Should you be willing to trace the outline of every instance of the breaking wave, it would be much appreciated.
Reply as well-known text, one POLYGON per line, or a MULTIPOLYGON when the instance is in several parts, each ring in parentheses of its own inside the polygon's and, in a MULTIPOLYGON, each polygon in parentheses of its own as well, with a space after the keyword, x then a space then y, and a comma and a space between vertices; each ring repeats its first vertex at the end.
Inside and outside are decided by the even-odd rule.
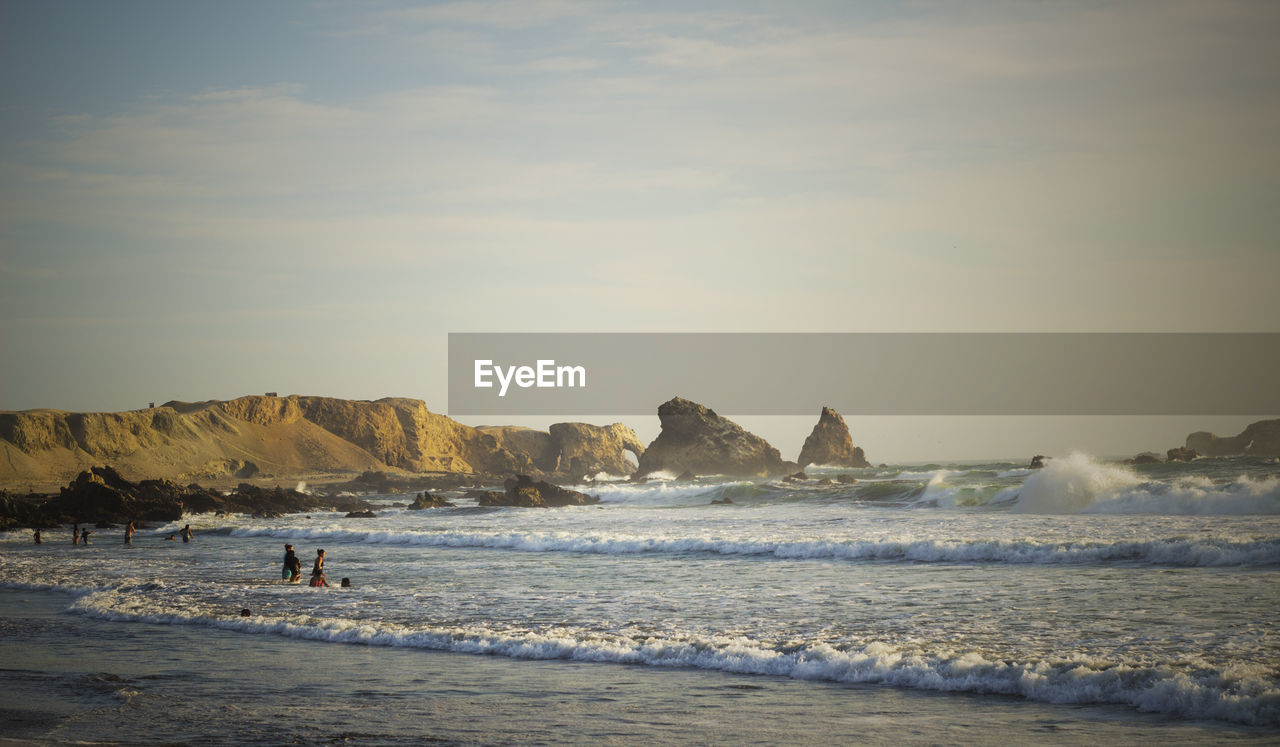
POLYGON ((688 667, 742 674, 776 676, 847 683, 871 683, 938 691, 1012 695, 1049 703, 1100 703, 1126 705, 1140 710, 1196 719, 1216 719, 1263 726, 1280 724, 1280 690, 1269 667, 1238 662, 1219 669, 1178 663, 1111 661, 1082 657, 1015 662, 970 651, 932 650, 876 641, 855 647, 813 642, 775 646, 744 636, 699 634, 656 636, 640 633, 594 631, 571 627, 508 631, 477 625, 407 627, 388 623, 342 619, 235 617, 189 611, 172 611, 109 591, 81 596, 71 607, 74 613, 105 620, 203 626, 238 632, 352 644, 427 649, 528 659, 554 659, 663 667, 688 667))
POLYGON ((639 537, 628 535, 577 535, 566 532, 361 531, 333 528, 244 527, 229 531, 232 537, 271 537, 281 539, 458 548, 484 548, 531 552, 552 552, 613 555, 702 553, 726 556, 769 556, 780 559, 820 559, 854 561, 908 561, 930 563, 1090 564, 1125 563, 1180 567, 1267 566, 1280 564, 1280 539, 1259 541, 1193 540, 1179 539, 1113 542, 1047 542, 1000 540, 889 540, 867 541, 812 540, 758 540, 705 537, 639 537))

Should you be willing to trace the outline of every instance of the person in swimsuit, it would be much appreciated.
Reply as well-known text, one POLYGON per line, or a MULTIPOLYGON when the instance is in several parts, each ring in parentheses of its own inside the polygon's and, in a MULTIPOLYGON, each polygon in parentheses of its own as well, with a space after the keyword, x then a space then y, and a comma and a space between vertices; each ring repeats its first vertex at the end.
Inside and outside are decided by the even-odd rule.
POLYGON ((286 551, 284 559, 284 564, 281 577, 292 583, 300 582, 301 570, 300 561, 295 552, 292 544, 285 544, 286 551))
POLYGON ((125 531, 125 544, 132 544, 132 540, 136 530, 133 521, 130 521, 127 525, 125 531))
POLYGON ((193 532, 188 524, 181 530, 180 534, 184 543, 189 543, 193 536, 193 532))
POLYGON ((89 536, 91 532, 87 527, 81 531, 81 544, 87 546, 89 543, 89 536))
POLYGON ((311 576, 310 586, 315 587, 329 587, 324 572, 325 551, 322 549, 318 549, 311 576))
POLYGON ((80 532, 78 524, 73 524, 73 545, 79 545, 80 532))
POLYGON ((34 544, 42 544, 42 536, 40 528, 37 527, 34 531, 34 544))

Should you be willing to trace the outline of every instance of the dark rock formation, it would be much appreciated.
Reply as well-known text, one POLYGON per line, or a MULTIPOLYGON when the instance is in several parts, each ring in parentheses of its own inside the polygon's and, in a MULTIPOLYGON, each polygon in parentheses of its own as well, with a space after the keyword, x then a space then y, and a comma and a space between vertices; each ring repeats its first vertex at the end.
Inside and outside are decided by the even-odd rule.
POLYGON ((685 470, 675 479, 678 481, 694 481, 698 478, 696 474, 689 470, 685 470))
POLYGON ((735 505, 731 498, 727 497, 721 499, 714 499, 710 501, 710 505, 735 505))
POLYGON ((851 475, 847 474, 841 474, 836 477, 837 481, 842 484, 854 484, 858 480, 851 475))
POLYGON ((1040 469, 1044 467, 1044 461, 1049 458, 1048 456, 1036 454, 1031 460, 1027 468, 1030 469, 1040 469))
POLYGON ((1254 422, 1238 435, 1229 437, 1221 437, 1209 432, 1195 432, 1186 437, 1185 448, 1193 450, 1204 456, 1254 455, 1259 456, 1280 456, 1280 419, 1273 419, 1254 422))
POLYGON ((517 475, 505 481, 504 485, 505 493, 499 493, 492 491, 470 491, 467 495, 476 499, 479 506, 539 507, 540 508, 576 505, 589 505, 598 503, 599 498, 551 484, 544 481, 535 481, 527 475, 517 475))
POLYGON ((1161 461, 1158 455, 1150 452, 1144 452, 1133 457, 1125 461, 1125 464, 1130 465, 1138 465, 1160 463, 1161 461))
POLYGON ((831 408, 823 406, 819 419, 805 441, 801 450, 798 463, 802 468, 810 464, 850 467, 870 467, 862 448, 853 446, 847 426, 842 416, 831 408))
POLYGON ((431 508, 452 507, 456 505, 441 497, 432 495, 426 492, 422 492, 417 495, 412 503, 408 506, 408 510, 422 510, 431 508))
POLYGON ((276 516, 286 513, 329 507, 345 510, 368 509, 368 504, 356 499, 324 498, 279 488, 269 489, 243 484, 228 495, 193 484, 182 486, 166 480, 144 480, 134 484, 107 465, 83 471, 55 497, 29 495, 25 500, 18 501, 7 495, 0 502, 0 525, 53 526, 66 523, 91 523, 122 524, 132 521, 176 521, 185 514, 206 512, 247 513, 257 516, 276 516))
POLYGON ((377 518, 376 513, 371 510, 360 510, 348 512, 345 516, 347 518, 377 518))
POLYGON ((25 496, 11 495, 5 491, 0 491, 0 530, 9 530, 23 527, 42 528, 56 525, 47 521, 38 509, 46 497, 35 494, 25 496))
POLYGON ((1167 450, 1167 461, 1192 461, 1201 455, 1193 449, 1182 447, 1167 450))
POLYGON ((644 475, 663 470, 675 473, 691 471, 697 474, 724 474, 732 476, 767 477, 786 474, 796 469, 796 464, 782 460, 778 451, 764 440, 702 405, 677 397, 661 405, 658 410, 662 431, 640 458, 638 474, 644 475))

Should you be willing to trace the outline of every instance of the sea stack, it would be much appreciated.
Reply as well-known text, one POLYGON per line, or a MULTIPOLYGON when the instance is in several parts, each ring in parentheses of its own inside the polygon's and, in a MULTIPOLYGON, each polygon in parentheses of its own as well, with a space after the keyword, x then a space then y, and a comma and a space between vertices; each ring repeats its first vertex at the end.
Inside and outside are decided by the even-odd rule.
POLYGON ((721 474, 739 477, 767 477, 792 473, 798 468, 794 463, 782 460, 779 451, 764 440, 702 405, 676 396, 658 408, 662 431, 640 457, 638 476, 664 470, 677 475, 687 471, 700 475, 721 474))
POLYGON ((804 443, 799 456, 799 464, 802 469, 809 464, 851 467, 870 467, 862 448, 853 446, 848 428, 842 416, 831 408, 823 406, 819 419, 804 443))

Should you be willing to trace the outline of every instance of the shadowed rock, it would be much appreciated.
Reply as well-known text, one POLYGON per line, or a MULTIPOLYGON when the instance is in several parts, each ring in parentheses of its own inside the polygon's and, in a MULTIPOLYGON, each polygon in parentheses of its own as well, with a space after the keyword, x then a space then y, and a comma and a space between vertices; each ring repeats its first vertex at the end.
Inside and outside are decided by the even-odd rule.
POLYGON ((1187 436, 1184 448, 1192 450, 1204 456, 1254 455, 1259 456, 1280 456, 1280 418, 1253 422, 1236 436, 1221 437, 1209 432, 1196 432, 1187 436))
POLYGON ((804 443, 799 456, 799 464, 802 468, 810 464, 850 467, 870 467, 862 448, 853 446, 847 426, 842 416, 831 408, 823 406, 819 419, 804 443))
POLYGON ((796 464, 781 459, 779 452, 766 441, 702 405, 676 396, 658 408, 662 431, 640 458, 639 476, 663 470, 676 474, 687 471, 699 474, 724 474, 734 476, 767 477, 786 474, 795 470, 796 464))
POLYGON ((505 481, 503 494, 492 491, 471 491, 466 495, 475 498, 479 506, 537 507, 541 508, 577 505, 589 505, 598 503, 599 498, 551 484, 544 481, 535 481, 527 475, 517 475, 505 481))
POLYGON ((422 492, 417 495, 412 503, 408 506, 408 510, 422 510, 431 508, 450 507, 455 505, 442 497, 432 495, 426 492, 422 492))

